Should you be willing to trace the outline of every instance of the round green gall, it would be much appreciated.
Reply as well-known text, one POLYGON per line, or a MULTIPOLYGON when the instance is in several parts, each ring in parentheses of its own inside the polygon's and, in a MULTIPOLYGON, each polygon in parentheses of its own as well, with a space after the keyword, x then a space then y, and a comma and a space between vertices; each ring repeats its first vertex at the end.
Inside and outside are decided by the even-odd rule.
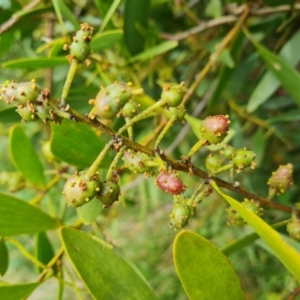
POLYGON ((212 173, 216 172, 217 170, 223 166, 223 163, 224 161, 220 155, 212 153, 210 153, 207 157, 205 161, 205 165, 207 170, 208 171, 212 173))
POLYGON ((176 107, 166 107, 165 110, 166 117, 169 119, 174 116, 176 116, 178 121, 180 121, 184 120, 185 114, 186 114, 186 110, 184 106, 185 105, 180 105, 176 107))
POLYGON ((90 53, 90 48, 89 44, 88 44, 83 41, 77 40, 79 41, 73 41, 70 46, 70 53, 72 57, 82 62, 83 61, 88 58, 88 57, 90 53))
POLYGON ((161 95, 161 99, 164 101, 166 100, 168 104, 168 106, 173 107, 175 107, 181 104, 182 101, 184 96, 184 92, 183 88, 185 84, 183 83, 182 83, 178 85, 170 84, 165 84, 161 95))
POLYGON ((89 179, 85 177, 85 172, 81 172, 73 175, 69 178, 65 184, 63 189, 63 193, 69 205, 73 207, 79 207, 87 203, 96 196, 96 195, 100 190, 100 184, 99 179, 97 173, 91 178, 89 179))
POLYGON ((131 118, 135 116, 140 113, 140 104, 137 103, 137 102, 130 100, 124 105, 124 107, 122 109, 122 115, 125 117, 131 118))
POLYGON ((240 215, 233 207, 230 207, 226 209, 227 221, 227 223, 229 226, 233 226, 240 227, 246 224, 244 220, 240 215))
POLYGON ((192 207, 189 205, 183 202, 177 202, 179 203, 175 203, 173 207, 172 212, 170 215, 169 224, 170 228, 177 230, 180 229, 184 228, 188 223, 190 217, 192 213, 192 207))
POLYGON ((295 219, 297 220, 293 220, 287 224, 287 231, 292 238, 298 240, 300 240, 300 219, 295 219))
POLYGON ((101 202, 105 208, 107 208, 113 205, 114 202, 118 201, 118 200, 120 193, 120 187, 118 183, 111 181, 100 182, 100 192, 98 196, 97 197, 101 202))
POLYGON ((133 172, 136 173, 145 174, 150 176, 152 174, 154 167, 152 166, 147 165, 148 162, 152 162, 152 158, 148 155, 144 153, 140 152, 137 152, 133 150, 130 149, 125 152, 124 153, 123 158, 125 166, 133 172))
POLYGON ((246 148, 242 149, 237 149, 232 156, 232 161, 237 169, 240 170, 246 167, 250 167, 253 169, 255 168, 255 164, 254 160, 256 156, 255 152, 247 150, 246 148))

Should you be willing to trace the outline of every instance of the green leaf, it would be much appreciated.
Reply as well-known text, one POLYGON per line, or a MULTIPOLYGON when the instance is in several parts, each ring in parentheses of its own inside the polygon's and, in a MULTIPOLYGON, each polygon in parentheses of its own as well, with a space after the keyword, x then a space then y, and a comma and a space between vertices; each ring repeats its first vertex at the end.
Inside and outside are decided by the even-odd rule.
MULTIPOLYGON (((270 96, 277 90, 280 85, 279 81, 273 72, 269 69, 259 82, 253 91, 248 102, 247 106, 247 110, 249 113, 253 112, 262 104, 267 101, 270 96)), ((300 31, 298 31, 284 46, 278 55, 292 67, 296 66, 300 59, 299 42, 300 44, 300 31)))
MULTIPOLYGON (((47 265, 53 257, 54 255, 54 251, 51 243, 45 232, 40 232, 36 235, 35 254, 36 258, 45 265, 47 265)), ((38 267, 38 271, 40 274, 43 270, 42 268, 38 267)))
MULTIPOLYGON (((101 140, 92 129, 88 126, 84 124, 78 123, 66 119, 60 124, 52 124, 53 136, 51 146, 51 150, 54 155, 61 160, 73 165, 83 168, 88 167, 91 165, 104 147, 104 144, 101 140)), ((105 159, 101 165, 101 167, 108 167, 110 164, 110 160, 105 159)))
POLYGON ((97 299, 105 299, 140 300, 157 299, 153 291, 139 274, 124 260, 112 250, 105 247, 99 242, 97 238, 81 231, 72 228, 62 227, 61 232, 62 240, 67 253, 75 268, 92 294, 97 299))
POLYGON ((168 42, 164 42, 154 47, 150 48, 139 54, 129 59, 130 62, 138 61, 142 61, 155 57, 164 53, 168 51, 177 47, 178 46, 178 42, 176 41, 166 41, 168 42))
POLYGON ((265 146, 264 130, 260 127, 259 126, 255 133, 253 136, 252 141, 251 150, 255 152, 256 156, 255 158, 256 166, 260 166, 264 157, 265 150, 266 144, 265 146))
POLYGON ((240 285, 239 279, 232 266, 224 254, 213 244, 204 238, 192 232, 186 231, 181 231, 176 237, 173 246, 173 251, 175 267, 181 282, 190 300, 200 300, 222 299, 235 300, 244 299, 244 295, 240 285))
POLYGON ((0 123, 16 123, 21 121, 21 119, 20 115, 16 112, 16 108, 14 106, 13 108, 9 107, 10 108, 4 108, 0 110, 0 123))
POLYGON ((35 186, 42 189, 45 188, 45 182, 44 169, 42 164, 37 154, 34 149, 30 140, 26 135, 21 127, 15 126, 12 130, 10 136, 10 150, 12 158, 15 164, 17 169, 35 186))
POLYGON ((269 70, 271 70, 276 77, 280 82, 281 84, 294 99, 297 105, 300 106, 300 84, 299 86, 300 79, 300 74, 281 58, 272 53, 264 47, 256 42, 250 37, 250 39, 253 44, 257 49, 264 61, 269 70))
POLYGON ((2 284, 1 282, 0 289, 0 299, 3 300, 18 300, 29 297, 28 296, 42 283, 38 282, 33 282, 35 283, 19 284, 2 284))
POLYGON ((98 31, 102 32, 115 12, 121 1, 122 0, 114 0, 106 14, 101 24, 100 30, 98 31))
POLYGON ((50 58, 44 57, 35 57, 33 58, 21 58, 8 61, 7 61, 1 65, 3 68, 20 69, 25 69, 34 70, 44 68, 50 68, 63 65, 67 65, 68 63, 67 59, 64 57, 54 57, 50 58))
POLYGON ((122 30, 116 29, 118 30, 111 30, 100 33, 94 36, 90 44, 91 45, 91 49, 94 50, 101 51, 110 47, 120 42, 123 36, 123 30, 122 30))
POLYGON ((3 276, 6 272, 8 268, 9 262, 9 256, 7 247, 5 241, 3 237, 0 237, 0 272, 0 276, 3 276))
POLYGON ((243 218, 256 232, 273 251, 277 257, 283 264, 290 273, 300 282, 300 255, 295 249, 288 245, 274 229, 260 218, 242 205, 237 201, 224 193, 220 190, 214 181, 210 181, 210 183, 213 187, 243 218))
POLYGON ((100 199, 95 198, 94 199, 82 206, 77 208, 77 212, 79 216, 85 224, 89 224, 95 220, 100 213, 102 209, 103 206, 99 200, 100 199))
MULTIPOLYGON (((79 30, 80 28, 80 27, 79 23, 77 19, 74 15, 73 12, 71 12, 69 8, 64 2, 65 1, 57 1, 57 3, 61 12, 61 13, 66 19, 70 21, 76 30, 79 30)), ((53 2, 54 4, 54 1, 53 2)))
POLYGON ((61 7, 59 3, 60 2, 62 1, 56 0, 51 0, 52 2, 53 8, 54 6, 55 13, 60 24, 62 30, 65 36, 66 34, 67 36, 67 31, 65 25, 63 21, 61 9, 61 7))
POLYGON ((124 22, 124 39, 127 46, 131 54, 134 55, 142 51, 144 47, 144 38, 141 33, 140 34, 141 29, 145 30, 147 26, 150 9, 150 0, 142 0, 144 1, 136 0, 127 0, 125 5, 124 22))
MULTIPOLYGON (((259 235, 255 232, 248 234, 239 238, 234 240, 222 248, 221 251, 227 256, 228 256, 233 253, 234 253, 247 246, 253 244, 253 242, 259 239, 260 239, 259 235)), ((281 228, 287 225, 288 221, 287 220, 280 222, 273 225, 272 224, 272 228, 277 229, 281 228)))
POLYGON ((8 195, 0 194, 0 236, 9 236, 21 234, 26 234, 44 231, 48 230, 55 229, 59 226, 58 222, 47 214, 38 208, 31 205, 23 201, 8 195))

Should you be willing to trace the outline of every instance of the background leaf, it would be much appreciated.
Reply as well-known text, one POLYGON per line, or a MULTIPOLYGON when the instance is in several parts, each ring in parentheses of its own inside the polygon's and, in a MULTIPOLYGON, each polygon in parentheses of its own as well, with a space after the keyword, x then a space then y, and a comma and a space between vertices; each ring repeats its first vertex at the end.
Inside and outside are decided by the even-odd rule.
POLYGON ((115 29, 117 30, 112 30, 106 31, 102 33, 96 34, 93 38, 90 44, 91 45, 91 49, 94 50, 101 51, 110 47, 121 41, 123 36, 123 30, 115 29))
POLYGON ((250 40, 257 49, 259 53, 263 59, 266 65, 273 73, 287 91, 294 99, 298 106, 300 106, 300 87, 299 83, 300 81, 300 77, 299 73, 295 70, 287 63, 283 59, 276 55, 271 52, 261 45, 256 42, 251 38, 250 40))
POLYGON ((86 204, 76 209, 79 216, 85 224, 89 224, 95 220, 100 213, 102 209, 103 206, 99 200, 100 199, 95 198, 86 204))
POLYGON ((134 271, 128 263, 110 249, 105 248, 99 243, 95 237, 81 231, 71 228, 63 227, 61 230, 61 237, 67 253, 77 271, 94 297, 97 299, 122 299, 138 300, 157 299, 154 293, 144 280, 134 271))
POLYGON ((37 282, 33 282, 35 283, 19 284, 1 284, 0 287, 0 299, 3 300, 19 300, 24 298, 30 295, 41 283, 37 282))
POLYGON ((300 255, 295 249, 288 245, 274 229, 260 218, 249 210, 237 201, 229 196, 223 193, 218 187, 215 182, 211 181, 210 183, 213 187, 243 218, 256 232, 273 251, 278 258, 284 265, 289 272, 300 282, 300 255))
MULTIPOLYGON (((101 141, 101 138, 97 136, 95 132, 88 126, 84 124, 78 123, 65 119, 60 125, 56 124, 52 124, 53 136, 51 146, 51 150, 55 156, 61 160, 73 165, 83 168, 88 167, 92 164, 100 152, 104 147, 105 143, 101 141)), ((107 159, 103 161, 100 167, 108 167, 111 163, 107 159)))
POLYGON ((6 272, 8 268, 9 263, 9 259, 8 250, 5 241, 3 237, 0 237, 0 271, 0 276, 3 276, 6 272))
POLYGON ((19 69, 23 69, 34 70, 44 68, 52 68, 57 66, 66 65, 69 63, 65 57, 50 57, 52 58, 44 57, 35 57, 33 58, 20 58, 12 60, 7 61, 1 65, 3 67, 1 68, 19 69))
MULTIPOLYGON (((280 86, 280 82, 270 69, 266 73, 259 82, 251 94, 247 106, 247 111, 250 113, 254 111, 270 97, 276 90, 280 86)), ((300 59, 300 52, 298 51, 299 47, 300 39, 300 31, 298 31, 290 40, 286 42, 279 54, 280 57, 285 61, 292 67, 296 66, 300 59)))
POLYGON ((10 150, 12 158, 18 170, 35 186, 39 188, 45 188, 45 182, 44 169, 42 164, 29 139, 26 135, 21 127, 16 126, 11 130, 10 141, 10 150))
POLYGON ((238 278, 232 266, 224 254, 206 239, 192 232, 186 231, 181 231, 176 237, 173 247, 174 259, 176 270, 183 286, 190 300, 200 300, 222 299, 234 300, 244 299, 244 295, 238 278))
POLYGON ((23 201, 8 195, 0 194, 0 235, 5 236, 9 236, 21 234, 26 234, 44 231, 54 229, 56 229, 59 225, 57 221, 41 210, 23 201))

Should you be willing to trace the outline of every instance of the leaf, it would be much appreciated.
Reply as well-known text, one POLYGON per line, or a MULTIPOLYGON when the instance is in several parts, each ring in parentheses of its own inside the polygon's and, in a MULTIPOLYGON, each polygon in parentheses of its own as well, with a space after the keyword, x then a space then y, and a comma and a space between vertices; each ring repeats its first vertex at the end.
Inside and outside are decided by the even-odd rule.
POLYGON ((123 36, 123 30, 122 30, 116 29, 118 30, 112 30, 106 31, 102 33, 95 35, 92 40, 90 44, 91 45, 91 49, 94 50, 101 51, 110 47, 120 42, 123 36))
POLYGON ((42 283, 38 282, 33 282, 35 283, 17 284, 1 284, 0 287, 0 299, 3 300, 18 300, 29 297, 28 296, 42 283))
POLYGON ((15 107, 11 108, 11 107, 9 108, 5 108, 2 110, 0 110, 0 123, 16 123, 21 121, 21 119, 20 115, 16 112, 16 108, 15 107))
POLYGON ((300 282, 300 255, 295 249, 288 245, 274 229, 260 218, 242 205, 237 201, 229 196, 223 193, 218 187, 215 182, 211 180, 210 183, 213 187, 243 218, 256 232, 273 251, 277 257, 283 264, 290 273, 300 282))
POLYGON ((34 70, 44 68, 52 68, 57 66, 66 65, 69 63, 65 57, 57 57, 53 58, 43 57, 35 57, 33 58, 21 58, 8 61, 7 61, 1 65, 3 68, 20 69, 25 69, 34 70))
POLYGON ((15 164, 17 169, 35 186, 42 189, 46 187, 45 182, 44 169, 42 164, 29 139, 26 135, 21 127, 15 126, 12 130, 10 136, 10 150, 12 158, 15 164))
POLYGON ((173 251, 175 267, 181 282, 190 300, 200 300, 223 299, 234 300, 244 299, 244 295, 240 285, 239 279, 232 266, 224 254, 214 245, 204 238, 192 232, 186 231, 181 231, 176 237, 173 247, 173 251))
POLYGON ((38 208, 31 205, 23 201, 8 195, 0 194, 0 236, 9 236, 22 234, 26 234, 44 231, 48 230, 55 229, 59 226, 58 222, 47 214, 38 208))
MULTIPOLYGON (((280 85, 279 81, 273 72, 269 69, 259 82, 253 91, 249 99, 247 106, 247 112, 251 113, 255 111, 260 105, 267 101, 270 96, 275 92, 280 85)), ((300 42, 300 31, 298 31, 283 47, 279 54, 280 57, 284 59, 290 66, 295 67, 300 59, 300 53, 298 50, 298 46, 300 42)))
MULTIPOLYGON (((61 13, 66 19, 70 21, 76 30, 79 30, 80 28, 80 27, 79 23, 77 19, 74 15, 73 12, 71 12, 69 8, 64 2, 65 1, 57 1, 58 6, 59 4, 59 8, 61 12, 61 13)), ((53 2, 54 4, 54 1, 53 2)))
MULTIPOLYGON (((256 232, 252 232, 252 233, 246 235, 234 240, 222 248, 221 251, 227 256, 228 256, 233 253, 234 253, 247 246, 253 244, 253 242, 261 238, 259 236, 256 232)), ((281 228, 287 225, 288 221, 285 220, 285 221, 280 222, 273 225, 272 224, 272 228, 277 229, 281 228)))
POLYGON ((0 271, 0 276, 3 276, 6 272, 8 268, 9 263, 9 259, 8 250, 5 241, 3 237, 0 237, 0 271))
MULTIPOLYGON (((36 236, 35 253, 36 258, 45 265, 47 265, 53 257, 54 255, 54 251, 51 243, 45 232, 39 232, 36 236)), ((44 270, 41 268, 37 268, 39 273, 40 273, 44 270)))
POLYGON ((164 42, 154 47, 150 48, 143 52, 129 59, 130 62, 138 61, 142 61, 155 57, 164 53, 178 46, 178 42, 176 41, 166 41, 168 42, 164 42))
POLYGON ((144 46, 144 38, 141 33, 139 29, 145 29, 147 26, 150 9, 150 0, 142 0, 144 1, 136 0, 127 0, 125 5, 124 22, 124 39, 127 46, 131 54, 135 55, 143 50, 144 46))
POLYGON ((97 299, 105 299, 140 300, 157 299, 153 291, 139 274, 135 272, 130 265, 112 250, 102 246, 97 238, 78 230, 72 228, 64 227, 61 230, 61 237, 67 253, 75 268, 92 294, 97 299))
POLYGON ((121 1, 122 0, 114 0, 106 14, 103 20, 99 31, 102 32, 115 12, 121 1))
POLYGON ((266 144, 265 146, 264 131, 261 127, 258 127, 258 128, 253 136, 252 141, 251 150, 255 152, 256 156, 255 158, 256 166, 260 166, 264 157, 265 150, 266 144))
POLYGON ((264 61, 269 70, 271 70, 281 84, 294 99, 297 105, 300 106, 300 86, 299 84, 300 80, 300 74, 281 58, 272 53, 264 47, 256 42, 250 37, 250 39, 253 44, 257 49, 264 61))
POLYGON ((103 206, 100 201, 96 198, 94 198, 89 202, 82 206, 77 208, 77 212, 79 216, 85 224, 89 224, 93 222, 101 212, 103 206))
POLYGON ((67 36, 67 30, 63 21, 61 9, 61 7, 59 3, 61 1, 55 0, 51 0, 52 4, 54 8, 55 12, 56 15, 62 30, 65 36, 66 34, 67 36))
MULTIPOLYGON (((55 156, 61 160, 73 165, 83 168, 88 167, 92 164, 100 152, 104 148, 104 144, 101 140, 92 129, 88 126, 84 124, 78 123, 66 119, 60 124, 52 124, 53 136, 51 146, 51 150, 55 156)), ((102 162, 101 167, 108 167, 111 161, 106 159, 102 162)))

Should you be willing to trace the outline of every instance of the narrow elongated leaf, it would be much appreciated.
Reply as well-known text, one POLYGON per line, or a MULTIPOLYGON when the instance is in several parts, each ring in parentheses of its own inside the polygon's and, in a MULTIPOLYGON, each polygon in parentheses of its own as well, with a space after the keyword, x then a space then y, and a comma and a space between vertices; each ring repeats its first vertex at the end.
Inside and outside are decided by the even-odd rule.
POLYGON ((64 2, 65 1, 57 1, 58 4, 62 15, 68 20, 69 20, 77 31, 78 29, 79 31, 80 27, 79 23, 77 19, 64 2))
POLYGON ((24 298, 30 295, 41 283, 39 282, 33 282, 35 283, 19 284, 1 284, 0 287, 0 299, 3 300, 19 300, 24 298))
POLYGON ((281 84, 294 99, 298 106, 300 106, 300 87, 299 83, 300 81, 300 77, 299 73, 280 57, 274 54, 261 45, 256 42, 251 38, 252 43, 257 49, 264 61, 269 70, 271 70, 281 84))
POLYGON ((232 266, 226 257, 219 249, 206 239, 192 232, 186 231, 181 231, 176 237, 173 247, 174 261, 177 273, 186 292, 190 300, 209 300, 213 299, 232 300, 244 299, 244 295, 240 284, 239 279, 232 266))
POLYGON ((41 210, 23 201, 8 195, 0 194, 0 235, 5 236, 9 236, 21 234, 26 234, 44 231, 54 229, 58 227, 59 225, 57 221, 41 210))
POLYGON ((242 205, 237 201, 231 197, 222 192, 218 187, 214 181, 209 182, 217 192, 228 202, 257 233, 272 250, 277 257, 284 265, 289 272, 300 282, 300 255, 295 249, 288 245, 274 229, 260 218, 242 205))
POLYGON ((40 160, 31 143, 31 142, 24 132, 22 128, 16 125, 11 131, 10 140, 10 150, 12 158, 18 170, 35 186, 39 188, 45 188, 45 182, 44 169, 40 160))
POLYGON ((21 58, 8 61, 7 61, 1 65, 3 68, 20 69, 25 69, 32 70, 44 68, 50 68, 62 65, 67 65, 68 63, 67 59, 64 57, 54 57, 50 58, 46 57, 37 57, 35 58, 21 58))
POLYGON ((65 25, 63 21, 61 10, 61 8, 59 4, 60 1, 58 0, 51 0, 55 11, 55 13, 60 24, 61 28, 64 33, 64 35, 67 35, 67 31, 65 25))
MULTIPOLYGON (((248 102, 247 107, 247 111, 250 113, 254 111, 270 97, 276 90, 280 86, 280 82, 270 69, 262 78, 258 84, 253 91, 248 102)), ((300 51, 298 51, 300 40, 300 31, 298 31, 284 46, 278 55, 292 67, 296 66, 300 59, 300 51)))
MULTIPOLYGON (((243 248, 249 245, 253 244, 253 242, 259 239, 260 239, 260 237, 256 232, 252 232, 252 233, 246 235, 234 240, 222 248, 221 251, 227 256, 228 256, 233 253, 238 251, 243 248)), ((272 225, 272 228, 277 229, 281 228, 287 225, 288 221, 282 221, 282 222, 272 225)))
POLYGON ((115 12, 115 11, 119 5, 121 1, 122 0, 114 0, 107 12, 103 20, 100 28, 100 32, 102 32, 115 12))
MULTIPOLYGON (((36 243, 35 248, 36 258, 45 265, 47 265, 54 255, 54 251, 52 245, 47 236, 45 232, 39 232, 36 237, 36 243)), ((40 274, 43 270, 42 268, 38 267, 38 271, 40 274)))
POLYGON ((75 268, 92 294, 97 299, 105 299, 140 300, 157 299, 153 291, 142 278, 134 271, 130 265, 112 250, 104 247, 95 237, 81 231, 72 228, 62 227, 61 232, 62 240, 67 253, 75 268))
POLYGON ((106 31, 102 33, 95 35, 92 40, 90 44, 91 45, 91 49, 94 50, 101 51, 110 47, 120 42, 123 36, 123 30, 117 30, 112 30, 106 31))
POLYGON ((127 46, 131 54, 135 55, 143 50, 144 46, 144 38, 142 34, 141 35, 141 30, 145 31, 148 22, 148 18, 150 10, 150 0, 144 0, 142 1, 138 0, 127 0, 125 5, 124 26, 124 39, 127 46))
POLYGON ((132 62, 137 61, 142 61, 155 57, 164 53, 168 51, 177 47, 178 46, 178 42, 176 41, 166 41, 168 42, 164 42, 154 47, 150 48, 139 54, 133 57, 128 61, 132 62))
POLYGON ((15 111, 16 109, 16 108, 4 108, 4 109, 0 111, 0 123, 14 123, 21 122, 21 118, 19 114, 15 111))
MULTIPOLYGON (((68 120, 64 120, 60 125, 56 124, 52 124, 53 136, 51 146, 51 150, 55 156, 61 160, 69 163, 76 166, 81 167, 89 167, 93 162, 104 147, 104 144, 101 140, 92 129, 88 126, 84 124, 78 123, 68 120)), ((108 167, 110 164, 110 160, 105 159, 101 165, 101 167, 108 167)))
POLYGON ((9 263, 9 259, 8 250, 5 241, 3 237, 0 237, 0 271, 0 276, 3 276, 6 272, 8 268, 9 263))

